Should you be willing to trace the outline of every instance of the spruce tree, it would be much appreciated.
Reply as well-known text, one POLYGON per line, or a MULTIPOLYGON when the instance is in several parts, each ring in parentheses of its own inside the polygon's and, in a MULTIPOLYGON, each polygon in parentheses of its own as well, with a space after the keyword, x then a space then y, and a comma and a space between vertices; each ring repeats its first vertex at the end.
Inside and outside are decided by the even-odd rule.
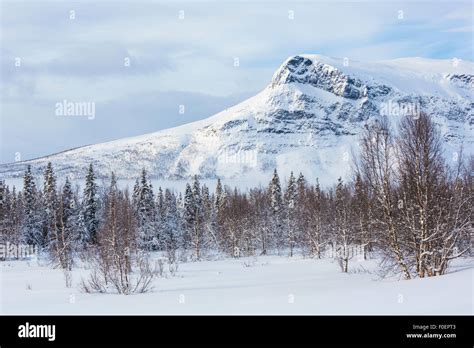
POLYGON ((298 201, 302 202, 303 200, 304 202, 304 197, 306 189, 306 180, 303 174, 302 175, 301 171, 296 182, 297 190, 298 201))
POLYGON ((291 172, 288 182, 287 187, 285 194, 285 198, 286 204, 289 209, 294 209, 296 205, 297 195, 298 191, 297 190, 297 186, 295 178, 293 174, 293 172, 291 172))
POLYGON ((218 178, 215 195, 215 208, 218 212, 220 208, 221 210, 224 194, 220 178, 218 178))
POLYGON ((138 203, 140 192, 140 183, 138 178, 137 178, 134 185, 133 189, 132 198, 132 202, 133 208, 136 214, 138 211, 138 203))
POLYGON ((0 180, 0 240, 2 240, 5 232, 5 228, 7 217, 8 206, 7 201, 7 188, 5 184, 4 180, 0 180))
POLYGON ((272 220, 271 221, 271 226, 272 234, 276 242, 277 247, 279 251, 281 250, 284 245, 284 234, 282 230, 282 216, 283 212, 282 205, 282 198, 281 187, 279 177, 276 169, 275 168, 269 187, 269 196, 271 211, 272 220))
POLYGON ((310 223, 307 229, 308 240, 310 247, 310 254, 318 256, 316 257, 321 258, 321 247, 327 243, 323 241, 323 198, 322 193, 318 179, 316 179, 316 184, 314 189, 314 193, 312 201, 310 216, 310 223))
POLYGON ((164 249, 164 245, 165 211, 165 198, 162 189, 160 185, 155 200, 155 210, 156 208, 155 217, 155 237, 157 241, 157 245, 158 249, 164 249))
POLYGON ((138 225, 139 247, 145 250, 150 250, 158 248, 158 239, 155 233, 155 220, 156 216, 155 211, 154 196, 151 184, 148 180, 146 170, 143 168, 139 182, 139 187, 137 201, 137 215, 138 225))
POLYGON ((11 213, 9 207, 10 200, 8 187, 5 184, 4 180, 0 180, 0 243, 5 244, 8 240, 10 236, 11 232, 9 229, 9 223, 11 213))
POLYGON ((293 256, 293 250, 296 244, 295 218, 295 214, 297 199, 297 186, 295 178, 292 171, 291 173, 288 182, 285 194, 286 216, 287 223, 286 225, 288 237, 288 241, 290 249, 290 256, 293 256))
POLYGON ((44 172, 43 191, 42 203, 44 208, 43 223, 43 238, 45 242, 49 243, 50 240, 53 239, 56 232, 56 228, 57 216, 56 217, 57 205, 56 178, 54 174, 53 169, 51 162, 49 162, 44 172))
POLYGON ((270 193, 270 199, 271 207, 274 213, 276 214, 280 213, 280 212, 282 208, 282 200, 281 187, 279 177, 276 169, 275 168, 271 181, 269 189, 270 193))
POLYGON ((63 269, 70 271, 72 267, 72 253, 75 248, 75 242, 78 238, 74 235, 77 229, 77 209, 71 184, 67 177, 66 181, 60 194, 57 210, 57 227, 53 230, 52 235, 50 248, 53 254, 53 259, 56 260, 63 269))
POLYGON ((174 194, 168 189, 166 189, 165 192, 163 204, 163 209, 164 213, 163 220, 163 231, 164 249, 166 250, 169 262, 174 263, 176 262, 177 254, 176 253, 179 246, 179 232, 178 215, 178 211, 176 203, 176 198, 174 194))
POLYGON ((185 190, 183 206, 183 228, 184 232, 183 237, 183 241, 182 241, 184 249, 189 248, 191 241, 196 218, 196 211, 193 192, 191 185, 187 182, 185 190))
POLYGON ((7 230, 9 234, 8 237, 11 242, 17 244, 25 240, 22 237, 22 229, 24 221, 23 208, 22 200, 23 201, 21 191, 17 195, 15 186, 13 186, 10 194, 7 186, 6 197, 7 197, 6 201, 9 213, 8 214, 9 218, 7 220, 8 229, 7 230))
POLYGON ((39 197, 31 170, 31 166, 29 164, 24 175, 23 182, 23 192, 22 196, 24 211, 24 219, 22 235, 25 243, 38 246, 43 248, 45 242, 43 236, 41 222, 39 215, 39 197))
POLYGON ((77 208, 74 197, 74 194, 70 180, 66 176, 66 180, 62 190, 61 201, 63 207, 62 214, 62 218, 66 223, 67 227, 72 229, 75 225, 74 220, 76 213, 77 208))
POLYGON ((96 177, 94 172, 92 163, 91 163, 87 172, 85 186, 83 194, 82 210, 83 224, 84 224, 81 239, 83 244, 93 243, 97 243, 97 234, 99 225, 98 212, 99 207, 98 196, 98 188, 95 182, 96 177))
POLYGON ((4 216, 5 207, 6 201, 6 192, 7 188, 4 180, 0 180, 0 218, 3 218, 4 216))
POLYGON ((211 221, 212 208, 212 202, 211 197, 209 192, 209 188, 205 185, 203 185, 201 191, 202 206, 203 214, 202 212, 203 218, 203 223, 208 227, 211 221))
POLYGON ((202 250, 204 246, 204 215, 203 202, 200 183, 197 174, 194 179, 192 191, 194 207, 194 225, 192 231, 191 243, 194 250, 194 254, 195 258, 199 260, 201 258, 202 250))

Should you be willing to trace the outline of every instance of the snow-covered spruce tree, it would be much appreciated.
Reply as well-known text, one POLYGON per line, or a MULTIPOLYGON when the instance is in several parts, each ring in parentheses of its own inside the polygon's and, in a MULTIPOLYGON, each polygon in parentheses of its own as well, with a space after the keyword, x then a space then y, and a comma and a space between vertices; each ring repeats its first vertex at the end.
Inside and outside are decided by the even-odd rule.
POLYGON ((201 189, 202 206, 203 228, 203 233, 204 247, 207 249, 217 249, 218 245, 217 238, 215 230, 215 220, 214 216, 215 214, 214 210, 213 199, 209 192, 209 188, 204 184, 201 189))
POLYGON ((155 197, 155 225, 154 240, 153 244, 155 249, 162 250, 166 250, 164 243, 165 243, 164 238, 165 212, 165 208, 164 195, 161 187, 159 185, 157 193, 155 197))
POLYGON ((204 252, 209 245, 212 238, 212 227, 211 223, 212 205, 207 187, 204 190, 204 197, 198 177, 195 175, 192 186, 187 182, 183 200, 182 214, 181 212, 182 240, 181 244, 184 250, 191 250, 193 258, 198 260, 202 258, 204 252))
POLYGON ((220 178, 218 178, 216 187, 215 198, 215 209, 217 210, 221 209, 224 203, 223 202, 225 198, 225 192, 224 192, 220 178))
POLYGON ((152 250, 156 250, 160 249, 161 244, 160 246, 161 240, 160 233, 161 231, 159 227, 160 221, 160 217, 158 214, 158 210, 156 204, 157 201, 158 203, 158 198, 155 198, 154 191, 151 179, 148 181, 149 189, 150 189, 152 202, 151 201, 152 211, 152 233, 152 237, 151 248, 152 250))
POLYGON ((140 183, 138 178, 137 178, 134 185, 133 189, 132 198, 132 204, 136 213, 138 213, 138 202, 140 191, 140 183))
MULTIPOLYGON (((17 196, 16 190, 14 185, 11 191, 8 185, 5 185, 4 181, 0 180, 0 243, 4 244, 9 243, 15 245, 17 245, 23 242, 22 236, 23 222, 23 211, 21 194, 17 196)), ((3 260, 0 254, 0 260, 3 260)))
POLYGON ((268 189, 271 211, 271 218, 272 224, 271 231, 272 237, 275 241, 276 246, 279 254, 285 245, 285 236, 283 230, 283 204, 280 180, 276 169, 275 169, 268 189))
POLYGON ((224 214, 226 202, 226 193, 222 185, 220 178, 218 178, 215 194, 214 208, 215 222, 215 226, 214 228, 217 240, 218 240, 218 249, 221 251, 225 251, 225 247, 224 242, 225 239, 223 226, 224 222, 224 214))
POLYGON ((0 223, 2 223, 6 216, 6 211, 7 203, 6 205, 7 199, 7 192, 8 188, 5 184, 5 181, 0 179, 0 223))
POLYGON ((22 233, 24 218, 23 199, 20 191, 17 195, 15 186, 14 185, 10 194, 7 188, 7 198, 8 216, 7 222, 8 240, 13 244, 18 244, 24 241, 22 233))
POLYGON ((18 244, 24 241, 22 231, 24 220, 24 211, 22 193, 21 191, 17 193, 15 186, 13 186, 10 198, 7 202, 9 201, 9 210, 10 212, 8 222, 9 222, 9 226, 8 230, 10 231, 11 243, 18 244))
POLYGON ((52 235, 50 241, 50 249, 53 260, 64 270, 65 274, 66 286, 71 287, 71 273, 73 262, 73 252, 75 248, 75 243, 77 239, 78 211, 74 195, 71 184, 67 177, 65 183, 59 196, 55 215, 57 220, 55 221, 56 226, 52 231, 52 235))
POLYGON ((196 210, 195 208, 194 197, 191 185, 187 182, 183 199, 182 216, 183 233, 182 240, 182 246, 184 250, 188 250, 191 245, 192 232, 195 224, 195 216, 196 210))
POLYGON ((99 219, 98 214, 99 206, 98 187, 95 181, 96 179, 92 163, 91 163, 88 169, 85 182, 85 187, 83 192, 82 209, 82 217, 81 222, 82 224, 80 240, 82 245, 85 246, 88 244, 96 243, 97 239, 97 233, 99 225, 99 219))
POLYGON ((181 255, 185 256, 184 243, 185 238, 184 219, 184 201, 183 194, 180 190, 180 192, 177 192, 176 198, 177 216, 178 227, 180 232, 179 235, 178 245, 178 249, 182 249, 183 253, 181 255))
POLYGON ((212 208, 212 203, 210 194, 209 189, 204 183, 201 188, 201 193, 202 205, 204 221, 206 221, 210 220, 210 216, 212 208))
POLYGON ((191 231, 191 238, 190 240, 194 255, 197 260, 201 259, 203 250, 206 246, 204 224, 204 213, 202 196, 200 183, 198 178, 196 175, 193 182, 192 191, 194 207, 194 224, 191 231))
MULTIPOLYGON (((20 239, 21 221, 21 211, 19 208, 14 186, 12 192, 10 192, 9 188, 2 179, 0 181, 0 243, 3 244, 9 243, 14 244, 18 244, 20 239)), ((0 260, 3 260, 1 254, 0 256, 0 260)))
POLYGON ((8 221, 10 212, 9 209, 9 204, 10 196, 8 186, 6 186, 4 180, 0 180, 0 243, 7 243, 9 235, 8 226, 8 221))
POLYGON ((143 169, 141 175, 139 182, 139 187, 136 210, 137 210, 138 231, 139 239, 139 248, 146 250, 154 250, 158 247, 157 243, 158 239, 156 235, 156 215, 153 191, 151 185, 148 181, 145 169, 143 169))
POLYGON ((51 162, 49 162, 44 172, 43 185, 42 200, 42 204, 43 236, 45 243, 49 243, 52 240, 56 238, 57 232, 57 221, 58 217, 56 215, 57 211, 58 201, 57 196, 56 179, 51 162))
POLYGON ((290 257, 292 257, 294 249, 296 245, 297 238, 296 217, 298 207, 297 206, 297 193, 298 193, 296 181, 292 171, 288 180, 287 187, 284 195, 285 203, 285 212, 287 239, 288 244, 290 249, 290 257))
POLYGON ((179 222, 178 209, 175 195, 168 189, 165 190, 163 205, 163 238, 164 250, 166 251, 169 263, 173 264, 177 262, 177 252, 179 248, 180 236, 180 229, 179 222))
POLYGON ((162 188, 159 185, 158 190, 155 199, 155 205, 157 213, 160 214, 163 212, 164 206, 164 197, 162 188))
POLYGON ((24 175, 23 182, 22 203, 24 210, 24 219, 22 231, 22 241, 28 244, 37 246, 41 248, 44 246, 45 242, 42 232, 42 223, 40 213, 40 195, 37 190, 33 175, 32 174, 30 165, 29 164, 24 175))

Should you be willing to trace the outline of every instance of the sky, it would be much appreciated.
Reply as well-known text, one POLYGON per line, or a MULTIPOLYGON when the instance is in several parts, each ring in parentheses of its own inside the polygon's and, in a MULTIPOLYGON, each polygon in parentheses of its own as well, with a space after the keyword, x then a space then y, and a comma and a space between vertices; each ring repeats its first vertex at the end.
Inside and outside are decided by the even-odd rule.
POLYGON ((456 0, 420 1, 331 1, 327 0, 287 1, 268 0, 212 1, 150 1, 144 0, 100 1, 66 1, 0 0, 0 163, 30 159, 80 146, 148 133, 208 117, 257 93, 269 83, 275 70, 290 56, 305 53, 367 61, 419 56, 428 58, 473 60, 473 2, 456 0), (72 105, 93 105, 94 115, 58 113, 58 105, 72 105))

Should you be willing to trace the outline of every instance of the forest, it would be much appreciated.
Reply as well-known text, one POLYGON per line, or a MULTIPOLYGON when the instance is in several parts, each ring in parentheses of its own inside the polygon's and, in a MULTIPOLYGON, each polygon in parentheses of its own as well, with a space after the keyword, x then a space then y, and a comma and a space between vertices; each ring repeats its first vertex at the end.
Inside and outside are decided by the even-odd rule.
POLYGON ((396 274, 405 279, 439 276, 449 271, 449 261, 471 253, 473 188, 472 181, 473 157, 464 160, 461 149, 451 158, 443 152, 443 139, 428 114, 402 117, 396 129, 392 129, 387 119, 382 118, 366 128, 359 142, 360 153, 353 157, 353 177, 346 182, 335 177, 333 187, 321 187, 317 181, 309 182, 302 173, 292 173, 283 183, 275 169, 267 187, 255 187, 244 192, 226 185, 218 178, 214 188, 206 187, 196 175, 181 193, 162 187, 154 188, 145 170, 138 174, 133 188, 119 188, 115 174, 111 173, 106 186, 99 185, 92 163, 88 168, 83 188, 68 178, 58 178, 50 162, 41 178, 35 178, 29 165, 25 172, 21 192, 0 180, 0 243, 34 245, 50 259, 51 265, 64 270, 66 284, 70 285, 70 272, 78 260, 89 262, 92 271, 89 279, 82 281, 83 290, 89 292, 108 292, 110 287, 123 294, 147 291, 162 264, 152 262, 151 254, 160 253, 175 270, 180 261, 203 260, 215 254, 237 258, 242 256, 274 254, 289 257, 298 253, 310 258, 336 258, 342 272, 347 272, 349 263, 355 258, 380 258, 380 269, 389 274, 396 274))

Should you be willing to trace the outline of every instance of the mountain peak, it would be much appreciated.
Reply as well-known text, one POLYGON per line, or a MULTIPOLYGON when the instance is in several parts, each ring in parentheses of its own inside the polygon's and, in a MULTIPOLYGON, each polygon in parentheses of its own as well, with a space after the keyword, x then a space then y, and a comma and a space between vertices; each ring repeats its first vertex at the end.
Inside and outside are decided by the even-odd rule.
POLYGON ((367 96, 367 88, 359 79, 350 76, 344 73, 332 65, 322 62, 318 59, 320 56, 297 55, 288 58, 276 72, 273 77, 271 86, 295 83, 307 84, 345 98, 354 99, 359 99, 367 96))

